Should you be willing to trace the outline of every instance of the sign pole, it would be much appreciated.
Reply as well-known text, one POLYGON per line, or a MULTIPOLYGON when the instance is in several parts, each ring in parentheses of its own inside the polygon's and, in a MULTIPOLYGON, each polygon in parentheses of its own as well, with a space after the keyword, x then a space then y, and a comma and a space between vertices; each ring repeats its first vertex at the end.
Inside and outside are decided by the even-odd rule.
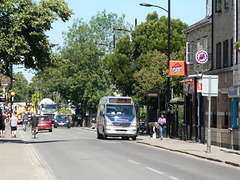
POLYGON ((208 89, 209 87, 208 99, 209 103, 208 108, 208 130, 207 145, 207 153, 211 153, 211 131, 210 127, 211 123, 210 124, 211 116, 211 77, 209 77, 209 85, 208 89))

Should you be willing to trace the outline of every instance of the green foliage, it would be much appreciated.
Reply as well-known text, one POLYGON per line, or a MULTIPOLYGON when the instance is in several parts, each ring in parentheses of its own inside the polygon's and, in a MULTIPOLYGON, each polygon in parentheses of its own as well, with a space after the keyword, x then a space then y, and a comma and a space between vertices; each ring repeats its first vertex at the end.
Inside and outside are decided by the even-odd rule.
POLYGON ((60 109, 59 108, 58 113, 67 114, 71 114, 71 111, 67 109, 60 109))
MULTIPOLYGON (((162 53, 166 53, 167 55, 168 39, 168 18, 164 16, 163 16, 158 19, 156 12, 152 13, 154 14, 150 14, 146 17, 147 22, 141 24, 136 27, 134 31, 133 30, 131 34, 132 36, 132 40, 137 50, 136 54, 137 58, 140 54, 145 53, 149 51, 157 50, 161 52, 162 53)), ((171 52, 176 52, 180 50, 182 46, 185 46, 186 40, 182 32, 182 30, 186 28, 187 26, 188 25, 182 22, 178 19, 171 19, 171 52)))
POLYGON ((35 106, 36 113, 38 110, 38 104, 42 98, 41 95, 41 94, 38 90, 36 93, 32 95, 31 99, 31 103, 32 101, 34 108, 35 106))
POLYGON ((114 83, 115 83, 118 90, 120 90, 121 94, 131 96, 132 94, 133 87, 132 85, 134 81, 133 76, 133 74, 136 68, 132 64, 132 58, 133 48, 130 41, 130 37, 128 36, 124 36, 117 42, 115 50, 113 54, 106 54, 102 60, 103 63, 105 68, 109 71, 109 75, 113 78, 114 83))
POLYGON ((28 87, 29 87, 27 79, 26 79, 22 73, 15 73, 17 74, 13 74, 13 90, 15 93, 14 101, 17 102, 25 102, 25 100, 29 98, 29 96, 28 87))
POLYGON ((51 58, 51 45, 45 32, 51 29, 51 24, 60 17, 63 22, 68 20, 72 14, 72 10, 68 8, 67 3, 63 0, 41 0, 38 5, 30 0, 1 0, 0 5, 1 14, 0 19, 0 69, 1 73, 5 74, 10 76, 9 68, 11 64, 23 64, 27 68, 32 68, 37 70, 41 70, 48 66, 54 65, 54 58, 51 58))

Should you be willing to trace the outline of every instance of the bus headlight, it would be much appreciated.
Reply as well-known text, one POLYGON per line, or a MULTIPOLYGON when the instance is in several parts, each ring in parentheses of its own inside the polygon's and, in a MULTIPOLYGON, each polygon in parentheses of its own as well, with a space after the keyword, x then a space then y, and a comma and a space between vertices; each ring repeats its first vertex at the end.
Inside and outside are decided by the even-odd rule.
POLYGON ((112 122, 107 116, 105 120, 107 120, 105 122, 107 127, 108 126, 113 126, 112 122))
POLYGON ((137 127, 137 122, 135 117, 131 124, 131 127, 137 127))

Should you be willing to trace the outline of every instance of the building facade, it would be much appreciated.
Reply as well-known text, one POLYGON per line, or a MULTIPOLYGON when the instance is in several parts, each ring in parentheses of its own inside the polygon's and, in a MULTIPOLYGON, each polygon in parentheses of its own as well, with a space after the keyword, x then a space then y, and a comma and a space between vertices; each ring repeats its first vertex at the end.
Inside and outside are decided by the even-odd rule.
POLYGON ((218 75, 219 82, 218 85, 218 96, 211 98, 211 137, 212 144, 224 147, 238 149, 240 148, 239 114, 240 110, 240 75, 239 52, 234 48, 234 44, 238 39, 239 29, 238 25, 239 9, 239 0, 206 0, 206 17, 202 20, 190 26, 183 31, 187 39, 187 47, 186 51, 187 61, 187 69, 188 75, 183 81, 184 85, 185 101, 185 109, 186 139, 196 140, 205 143, 207 138, 208 120, 208 101, 207 97, 202 96, 201 90, 201 79, 203 75, 218 75), (204 50, 208 52, 208 61, 202 65, 196 61, 195 55, 199 50, 204 50))

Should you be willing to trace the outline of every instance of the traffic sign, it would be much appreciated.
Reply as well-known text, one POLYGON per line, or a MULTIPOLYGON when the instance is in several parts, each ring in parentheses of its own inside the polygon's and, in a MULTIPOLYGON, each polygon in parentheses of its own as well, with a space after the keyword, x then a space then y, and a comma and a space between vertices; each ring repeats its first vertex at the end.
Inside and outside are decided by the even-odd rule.
POLYGON ((197 52, 195 56, 196 61, 201 64, 205 64, 208 60, 208 53, 206 51, 202 50, 201 50, 197 52))
POLYGON ((205 96, 218 96, 218 75, 203 75, 202 78, 202 95, 205 96))

